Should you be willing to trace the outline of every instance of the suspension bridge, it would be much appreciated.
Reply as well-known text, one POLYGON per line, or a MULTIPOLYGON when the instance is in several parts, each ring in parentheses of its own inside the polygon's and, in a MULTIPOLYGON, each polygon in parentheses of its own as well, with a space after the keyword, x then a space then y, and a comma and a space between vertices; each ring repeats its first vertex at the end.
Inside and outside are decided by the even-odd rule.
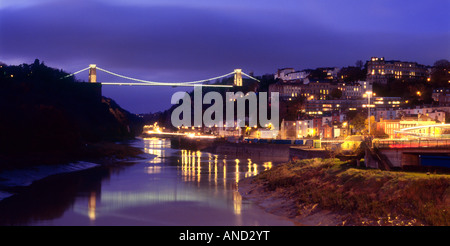
POLYGON ((258 82, 260 82, 259 80, 243 72, 242 69, 234 69, 234 71, 226 74, 206 79, 199 80, 195 81, 183 82, 158 82, 140 79, 135 78, 115 73, 97 66, 96 64, 92 64, 85 68, 63 77, 64 78, 70 77, 85 71, 89 69, 89 76, 88 83, 99 83, 103 85, 114 85, 145 86, 161 86, 184 87, 192 86, 213 87, 225 87, 242 86, 243 81, 242 76, 249 78, 258 82), (97 82, 97 70, 101 71, 119 78, 129 80, 134 82, 97 82), (215 84, 210 84, 206 83, 230 76, 234 74, 234 81, 233 85, 215 84))

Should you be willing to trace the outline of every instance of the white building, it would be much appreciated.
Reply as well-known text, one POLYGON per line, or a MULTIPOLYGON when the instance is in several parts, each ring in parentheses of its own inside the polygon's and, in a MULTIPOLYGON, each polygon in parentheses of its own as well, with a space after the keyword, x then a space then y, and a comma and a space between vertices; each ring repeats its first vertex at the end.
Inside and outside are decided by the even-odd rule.
POLYGON ((373 90, 372 83, 365 81, 359 81, 357 82, 361 85, 361 89, 363 94, 369 91, 373 92, 373 90))
POLYGON ((425 115, 429 117, 435 121, 438 122, 445 122, 445 117, 446 113, 443 111, 436 110, 434 111, 425 113, 425 115))
POLYGON ((301 138, 314 135, 314 129, 313 120, 311 119, 309 120, 298 120, 296 125, 297 127, 297 138, 301 138))
POLYGON ((380 121, 380 119, 387 120, 392 120, 397 118, 397 114, 398 110, 395 110, 391 108, 389 109, 382 109, 376 110, 375 115, 375 117, 376 121, 380 121))
POLYGON ((286 74, 284 79, 282 80, 286 81, 301 80, 302 80, 306 78, 309 74, 309 72, 303 71, 296 71, 294 72, 293 72, 286 74))
POLYGON ((330 79, 336 79, 340 70, 340 68, 336 67, 332 68, 328 68, 327 71, 327 78, 330 79))
POLYGON ((274 77, 276 79, 280 79, 284 81, 287 75, 287 74, 295 72, 294 68, 284 68, 282 69, 278 69, 277 72, 274 77))
POLYGON ((289 81, 296 81, 296 80, 300 81, 306 78, 310 73, 306 71, 295 71, 295 69, 291 68, 285 68, 281 69, 278 69, 277 73, 275 75, 275 79, 281 79, 281 80, 286 82, 289 81))

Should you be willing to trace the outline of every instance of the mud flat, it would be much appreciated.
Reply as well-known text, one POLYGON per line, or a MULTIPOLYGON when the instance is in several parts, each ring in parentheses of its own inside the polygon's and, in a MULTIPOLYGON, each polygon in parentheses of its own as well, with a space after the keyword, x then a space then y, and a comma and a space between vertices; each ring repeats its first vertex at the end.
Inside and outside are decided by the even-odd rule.
POLYGON ((282 191, 270 192, 265 189, 264 184, 256 182, 254 178, 252 177, 242 180, 239 184, 239 191, 243 199, 247 199, 255 203, 267 212, 284 217, 289 220, 293 221, 296 226, 337 226, 342 225, 345 220, 343 217, 338 214, 330 211, 318 209, 317 206, 303 207, 301 214, 298 213, 298 206, 296 203, 296 199, 285 196, 287 195, 282 191))
POLYGON ((271 169, 239 182, 239 191, 243 198, 254 202, 269 212, 283 216, 292 220, 301 225, 319 225, 338 226, 342 225, 397 226, 448 226, 450 222, 450 175, 412 172, 386 171, 358 167, 347 161, 341 161, 337 159, 324 159, 316 158, 288 162, 276 165, 271 169))

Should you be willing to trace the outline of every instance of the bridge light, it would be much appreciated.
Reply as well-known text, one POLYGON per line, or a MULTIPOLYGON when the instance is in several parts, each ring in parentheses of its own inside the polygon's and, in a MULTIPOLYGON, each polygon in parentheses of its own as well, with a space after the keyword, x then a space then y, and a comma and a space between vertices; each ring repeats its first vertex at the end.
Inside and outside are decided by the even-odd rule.
POLYGON ((89 67, 89 75, 88 79, 90 83, 95 83, 97 82, 96 75, 96 64, 90 64, 89 67))

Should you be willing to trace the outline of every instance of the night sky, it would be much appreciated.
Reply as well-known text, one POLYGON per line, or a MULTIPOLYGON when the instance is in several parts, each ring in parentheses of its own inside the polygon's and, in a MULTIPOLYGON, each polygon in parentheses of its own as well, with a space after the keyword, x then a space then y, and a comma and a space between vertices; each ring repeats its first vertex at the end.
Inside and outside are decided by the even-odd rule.
MULTIPOLYGON (((213 77, 231 72, 236 68, 259 75, 275 72, 278 68, 292 67, 298 70, 323 66, 338 67, 355 65, 356 60, 367 61, 372 55, 389 59, 412 61, 431 66, 438 59, 450 59, 450 0, 411 0, 407 1, 391 0, 372 1, 350 0, 313 0, 309 1, 289 0, 226 0, 222 1, 206 0, 189 1, 185 0, 156 0, 150 1, 128 0, 1 0, 0 5, 0 61, 12 65, 31 63, 37 58, 49 66, 63 69, 68 72, 74 72, 92 64, 117 73, 142 79, 163 82, 190 81, 213 77)), ((119 87, 103 86, 103 94, 114 99, 124 108, 134 113, 146 113, 167 109, 170 105, 170 97, 176 91, 193 89, 189 88, 146 87, 119 87)), ((98 71, 98 81, 122 81, 98 71)), ((88 73, 79 73, 78 79, 87 80, 88 73)))

